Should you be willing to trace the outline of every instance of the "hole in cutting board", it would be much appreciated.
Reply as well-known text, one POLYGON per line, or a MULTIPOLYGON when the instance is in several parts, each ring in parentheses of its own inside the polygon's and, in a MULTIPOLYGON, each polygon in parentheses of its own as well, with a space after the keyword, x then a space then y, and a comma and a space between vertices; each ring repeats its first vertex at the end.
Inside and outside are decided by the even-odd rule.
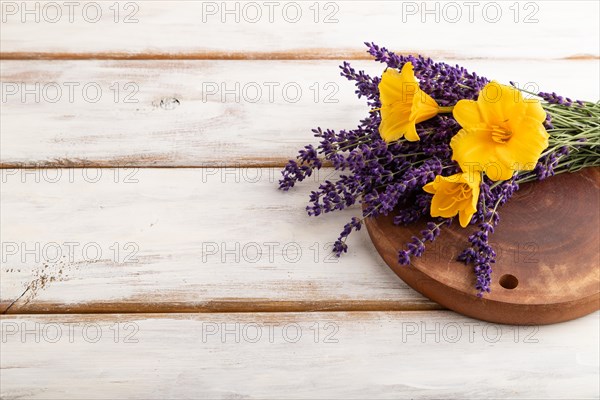
POLYGON ((500 277, 499 283, 503 288, 511 290, 516 288, 518 285, 518 279, 513 275, 509 274, 505 274, 500 277))

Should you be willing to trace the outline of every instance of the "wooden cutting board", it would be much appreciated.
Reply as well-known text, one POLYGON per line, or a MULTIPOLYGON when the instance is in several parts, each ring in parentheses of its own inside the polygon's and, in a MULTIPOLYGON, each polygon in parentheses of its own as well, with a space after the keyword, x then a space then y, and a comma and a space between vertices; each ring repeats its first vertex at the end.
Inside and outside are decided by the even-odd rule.
POLYGON ((426 220, 404 228, 393 224, 393 215, 368 219, 366 223, 371 238, 380 255, 397 275, 417 291, 444 306, 471 317, 498 323, 533 325, 561 322, 583 316, 600 308, 600 168, 589 168, 575 173, 558 175, 544 181, 525 184, 500 210, 500 222, 490 240, 498 255, 493 270, 491 292, 478 299, 474 288, 475 277, 471 266, 456 261, 457 255, 466 247, 469 234, 478 228, 472 226, 464 229, 457 224, 444 228, 436 241, 428 244, 425 254, 420 258, 413 258, 411 266, 400 266, 397 261, 397 252, 415 235, 424 228, 426 220))

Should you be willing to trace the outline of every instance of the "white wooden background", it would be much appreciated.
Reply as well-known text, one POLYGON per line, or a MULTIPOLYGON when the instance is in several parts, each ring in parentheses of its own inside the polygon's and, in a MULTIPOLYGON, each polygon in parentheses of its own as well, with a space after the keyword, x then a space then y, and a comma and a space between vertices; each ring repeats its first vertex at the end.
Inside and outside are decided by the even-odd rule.
POLYGON ((364 53, 363 41, 371 40, 401 53, 416 52, 463 65, 485 76, 589 100, 599 99, 599 5, 597 1, 479 2, 470 20, 465 2, 336 1, 276 2, 271 22, 264 2, 227 2, 228 10, 239 8, 240 20, 223 12, 222 2, 178 1, 78 1, 69 22, 69 10, 63 3, 2 1, 1 34, 0 203, 2 255, 0 274, 0 393, 3 398, 434 398, 599 398, 599 313, 554 326, 530 327, 503 326, 472 320, 443 309, 407 287, 381 261, 363 230, 350 239, 350 253, 339 260, 328 255, 329 245, 356 209, 312 220, 303 211, 309 190, 334 172, 326 170, 289 194, 276 191, 280 167, 311 139, 310 129, 318 125, 333 128, 352 127, 367 112, 364 102, 355 98, 352 85, 339 76, 337 65, 346 58, 373 75, 383 70, 364 53), (288 83, 302 91, 296 102, 280 89, 288 83), (238 83, 242 96, 224 95, 220 87, 233 88, 238 83), (438 7, 440 20, 421 11, 438 7), (85 85, 102 90, 96 102, 95 91, 82 92, 85 85), (298 22, 290 22, 297 7, 303 12, 298 22), (276 84, 272 99, 265 82, 276 84), (252 23, 257 6, 263 18, 252 23), (454 3, 464 15, 455 20, 454 3), (102 18, 90 23, 98 8, 102 18))

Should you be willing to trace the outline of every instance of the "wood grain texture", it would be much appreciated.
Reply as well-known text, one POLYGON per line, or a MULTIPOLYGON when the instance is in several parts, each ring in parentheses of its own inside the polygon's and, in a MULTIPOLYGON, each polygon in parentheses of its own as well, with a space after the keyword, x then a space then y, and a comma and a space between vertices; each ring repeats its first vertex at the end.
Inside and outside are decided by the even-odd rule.
MULTIPOLYGON (((307 187, 285 193, 276 190, 279 169, 214 169, 119 169, 2 170, 0 215, 3 259, 0 274, 1 310, 8 313, 76 312, 274 311, 424 309, 440 308, 403 284, 378 257, 366 232, 360 232, 349 240, 350 253, 339 259, 330 254, 331 245, 347 221, 360 211, 356 209, 317 218, 308 218, 304 209, 310 192, 307 187)), ((321 180, 333 177, 328 169, 317 178, 321 180)), ((307 186, 317 186, 317 181, 311 179, 307 186)))
MULTIPOLYGON (((312 139, 310 129, 318 125, 335 129, 352 127, 369 111, 338 74, 339 60, 352 59, 357 67, 377 76, 383 68, 368 60, 361 42, 370 39, 402 53, 423 53, 441 60, 454 60, 479 73, 503 81, 536 82, 540 88, 583 99, 599 99, 598 2, 519 2, 517 23, 510 2, 499 2, 504 17, 497 23, 486 22, 478 9, 474 22, 422 21, 420 12, 402 21, 404 2, 318 2, 319 20, 314 23, 314 1, 299 2, 304 18, 292 24, 276 13, 274 22, 221 21, 222 14, 203 16, 202 6, 248 7, 249 2, 127 1, 115 4, 115 0, 78 3, 72 23, 63 2, 35 2, 43 14, 57 4, 63 17, 60 21, 21 22, 22 11, 5 8, 26 3, 3 1, 0 29, 1 133, 0 169, 0 230, 2 254, 0 273, 0 311, 13 315, 0 316, 0 398, 36 398, 416 398, 599 398, 598 313, 567 323, 537 328, 487 324, 444 311, 397 279, 378 256, 365 230, 350 238, 350 253, 338 261, 329 257, 329 244, 357 209, 317 219, 308 219, 303 210, 308 194, 307 188, 285 194, 275 191, 278 168, 245 168, 280 166, 312 139), (206 84, 260 86, 264 96, 256 102, 215 94, 204 100, 206 84), (272 102, 265 83, 298 85, 304 93, 298 102, 287 101, 278 89, 272 102), (50 87, 38 101, 10 94, 15 85, 50 87), (102 88, 97 103, 84 99, 80 88, 88 83, 102 88), (102 19, 92 24, 80 14, 85 5, 101 8, 102 19), (63 90, 59 101, 50 101, 56 84, 63 90), (535 4, 537 23, 524 23, 535 4), (76 85, 72 102, 67 85, 76 85), (322 23, 328 14, 338 22, 322 23)), ((330 169, 308 183, 311 188, 328 176, 330 169)))
POLYGON ((497 398, 592 399, 598 397, 598 338, 599 313, 574 321, 550 326, 524 327, 491 324, 466 318, 447 311, 432 312, 200 314, 144 315, 71 315, 3 317, 0 321, 3 336, 0 384, 2 399, 142 398, 147 399, 180 398, 345 398, 497 398))
MULTIPOLYGON (((338 61, 3 61, 0 76, 3 94, 0 146, 0 166, 5 168, 18 167, 136 166, 140 167, 223 166, 265 166, 282 165, 307 143, 315 141, 310 130, 317 126, 335 129, 352 128, 369 112, 365 104, 354 95, 354 86, 339 76, 338 61)), ((554 91, 575 98, 594 100, 600 98, 600 61, 509 61, 465 60, 459 62, 469 69, 502 82, 514 81, 530 90, 554 91)), ((382 65, 371 61, 355 61, 356 67, 374 75, 381 74, 382 65)))
POLYGON ((573 174, 563 174, 541 182, 525 184, 500 211, 501 222, 489 240, 497 254, 490 286, 492 291, 480 299, 476 295, 474 274, 456 259, 467 244, 467 237, 474 229, 464 229, 457 225, 443 228, 440 237, 428 247, 422 258, 414 258, 410 267, 399 266, 397 260, 398 251, 424 228, 425 222, 405 227, 394 225, 391 216, 367 220, 367 228, 378 251, 391 268, 409 285, 433 300, 464 315, 498 323, 523 324, 549 324, 577 318, 600 309, 600 168, 589 168, 573 174))
POLYGON ((325 57, 332 52, 343 58, 357 54, 365 40, 372 40, 397 51, 410 52, 419 51, 425 54, 459 58, 474 57, 544 59, 584 55, 598 57, 597 44, 589 38, 598 37, 598 3, 594 1, 479 2, 473 9, 461 2, 442 1, 426 5, 421 2, 365 1, 275 2, 272 10, 262 2, 124 1, 99 1, 79 3, 71 12, 66 6, 52 7, 46 2, 37 2, 39 11, 25 14, 20 2, 15 2, 16 7, 4 8, 1 41, 2 53, 14 58, 42 57, 46 58, 93 57, 100 55, 119 58, 132 57, 212 58, 217 53, 221 58, 231 54, 246 58, 271 57, 325 57))

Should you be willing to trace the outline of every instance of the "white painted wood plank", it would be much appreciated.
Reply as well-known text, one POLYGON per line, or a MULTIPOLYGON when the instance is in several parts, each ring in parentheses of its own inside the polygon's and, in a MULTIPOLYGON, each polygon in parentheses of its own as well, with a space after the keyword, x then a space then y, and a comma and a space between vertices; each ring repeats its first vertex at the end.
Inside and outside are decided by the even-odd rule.
POLYGON ((462 317, 448 311, 425 312, 225 314, 117 315, 63 315, 2 317, 1 392, 4 399, 147 398, 276 398, 280 399, 319 398, 399 398, 430 399, 434 398, 593 399, 599 396, 599 313, 575 321, 538 328, 488 324, 462 317))
POLYGON ((249 57, 254 53, 284 52, 288 57, 325 56, 332 51, 337 54, 361 52, 364 40, 373 40, 392 49, 468 57, 553 58, 584 54, 598 56, 598 1, 501 1, 463 2, 443 1, 426 3, 418 1, 301 1, 297 2, 207 1, 124 1, 77 2, 75 6, 65 5, 61 2, 31 2, 3 1, 1 38, 2 52, 25 54, 33 52, 63 57, 72 54, 166 54, 174 56, 191 55, 202 57, 215 55, 249 57))
MULTIPOLYGON (((118 312, 192 310, 200 311, 375 309, 425 309, 438 307, 399 280, 381 260, 364 230, 349 239, 350 253, 339 259, 331 255, 330 246, 348 220, 360 212, 356 209, 317 218, 309 218, 304 210, 310 187, 318 184, 312 179, 305 188, 284 193, 276 190, 279 169, 111 169, 1 170, 0 206, 2 249, 3 258, 0 273, 0 310, 9 312, 114 311, 118 312)), ((320 180, 327 179, 328 170, 319 175, 320 180)))
MULTIPOLYGON (((297 149, 314 140, 310 129, 319 126, 335 129, 351 128, 369 112, 363 101, 355 98, 353 85, 339 76, 338 61, 23 61, 3 61, 1 70, 2 96, 0 150, 0 163, 5 166, 99 165, 104 166, 173 166, 278 165, 295 156, 297 149)), ((556 91, 569 97, 593 100, 600 98, 600 61, 499 61, 465 60, 460 63, 482 75, 504 82, 515 81, 531 90, 556 91)), ((381 64, 370 61, 354 61, 355 66, 377 76, 382 70, 381 64)))

